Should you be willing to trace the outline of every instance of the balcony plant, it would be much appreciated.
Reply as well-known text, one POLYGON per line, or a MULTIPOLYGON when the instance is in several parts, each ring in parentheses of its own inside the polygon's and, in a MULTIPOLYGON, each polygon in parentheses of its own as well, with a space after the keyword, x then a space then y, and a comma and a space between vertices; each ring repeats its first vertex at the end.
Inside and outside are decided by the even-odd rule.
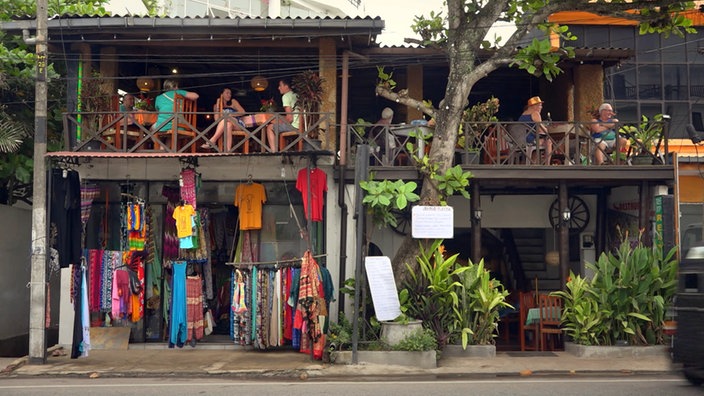
POLYGON ((319 76, 319 74, 311 70, 307 70, 293 77, 292 82, 292 89, 296 94, 298 98, 296 105, 302 113, 303 121, 303 128, 306 132, 309 139, 317 140, 321 131, 320 126, 315 124, 319 121, 320 104, 322 104, 324 91, 323 86, 325 80, 319 76))
POLYGON ((485 102, 480 102, 468 108, 463 112, 459 130, 457 148, 477 153, 478 154, 484 146, 483 142, 485 137, 490 134, 492 126, 490 123, 499 121, 496 115, 499 109, 500 104, 498 99, 493 96, 485 102))
POLYGON ((664 120, 662 114, 657 114, 650 119, 643 114, 639 123, 624 125, 619 129, 619 133, 627 137, 629 141, 631 148, 636 154, 636 156, 641 156, 645 158, 647 162, 652 162, 653 156, 653 149, 656 141, 660 139, 662 135, 664 127, 664 120))

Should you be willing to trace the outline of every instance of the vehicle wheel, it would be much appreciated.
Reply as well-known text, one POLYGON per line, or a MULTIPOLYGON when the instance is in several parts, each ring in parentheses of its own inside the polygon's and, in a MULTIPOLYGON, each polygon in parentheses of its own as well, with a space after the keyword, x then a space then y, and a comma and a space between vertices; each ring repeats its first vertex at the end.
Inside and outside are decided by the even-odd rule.
POLYGON ((685 368, 683 371, 684 376, 690 383, 691 384, 695 386, 701 386, 704 382, 704 377, 700 374, 703 374, 702 370, 700 370, 689 368, 685 368))
MULTIPOLYGON (((568 198, 568 207, 570 211, 570 218, 568 226, 570 232, 581 232, 585 229, 589 222, 590 216, 588 208, 585 202, 580 197, 572 196, 568 198)), ((549 209, 549 218, 551 225, 555 228, 561 224, 562 220, 562 216, 559 209, 559 201, 555 200, 551 205, 549 209)))

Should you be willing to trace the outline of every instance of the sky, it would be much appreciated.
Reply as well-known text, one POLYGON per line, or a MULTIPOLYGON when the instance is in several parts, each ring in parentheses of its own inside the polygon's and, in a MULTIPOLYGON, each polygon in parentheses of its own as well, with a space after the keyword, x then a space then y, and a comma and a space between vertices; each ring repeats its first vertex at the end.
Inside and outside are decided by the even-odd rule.
MULTIPOLYGON (((380 36, 378 36, 378 43, 387 46, 393 46, 410 45, 403 42, 404 38, 420 38, 410 29, 415 16, 428 16, 430 11, 443 12, 443 16, 447 16, 447 7, 443 4, 445 0, 404 0, 403 2, 396 0, 366 0, 364 7, 366 8, 360 11, 360 16, 381 17, 385 23, 385 28, 380 36)), ((492 41, 495 33, 502 37, 503 41, 512 33, 513 29, 510 27, 501 27, 497 24, 488 34, 487 39, 492 41)))
MULTIPOLYGON (((447 8, 443 4, 443 0, 406 0, 402 1, 378 0, 367 0, 361 16, 381 17, 385 22, 385 29, 378 38, 378 42, 382 45, 392 46, 395 45, 404 45, 403 39, 408 37, 419 38, 411 31, 411 26, 415 15, 429 16, 431 10, 436 12, 445 10, 447 8)), ((444 11, 443 15, 448 14, 444 11)))

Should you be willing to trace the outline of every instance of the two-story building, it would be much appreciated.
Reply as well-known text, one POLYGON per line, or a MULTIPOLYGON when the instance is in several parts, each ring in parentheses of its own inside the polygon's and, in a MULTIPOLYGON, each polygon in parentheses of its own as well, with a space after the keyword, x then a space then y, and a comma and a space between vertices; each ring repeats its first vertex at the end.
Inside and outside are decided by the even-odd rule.
MULTIPOLYGON (((369 158, 369 169, 377 179, 419 179, 412 156, 424 154, 413 131, 432 131, 425 127, 409 126, 422 115, 373 95, 378 65, 393 70, 395 80, 412 94, 438 102, 443 95, 447 65, 441 54, 425 48, 379 47, 374 42, 385 25, 379 18, 101 17, 59 16, 48 21, 51 56, 64 62, 68 76, 63 151, 48 153, 53 169, 79 172, 81 193, 85 193, 83 249, 117 252, 130 248, 124 222, 129 205, 145 204, 153 224, 147 242, 163 260, 144 262, 143 316, 130 324, 132 342, 163 341, 169 283, 167 261, 183 258, 173 248, 169 213, 180 199, 178 193, 185 184, 197 183, 195 198, 207 224, 209 251, 205 258, 194 259, 206 282, 203 292, 217 324, 215 334, 230 338, 230 300, 235 272, 245 262, 277 267, 311 249, 330 273, 336 292, 346 278, 352 277, 360 256, 355 209, 356 180, 369 178, 355 166, 356 143, 371 143, 370 130, 356 123, 359 118, 374 122, 385 106, 395 109, 394 125, 376 132, 385 144, 369 158), (281 117, 261 110, 262 101, 279 100, 278 79, 293 77, 306 70, 314 70, 323 80, 322 102, 312 123, 300 125, 302 132, 271 147, 265 136, 267 126, 281 117), (136 113, 138 126, 129 128, 112 100, 96 111, 96 96, 87 96, 83 88, 93 80, 110 98, 119 92, 135 94, 145 106, 162 92, 162 83, 168 78, 178 78, 182 89, 199 93, 198 101, 172 114, 175 127, 161 134, 149 126, 153 112, 136 113), (226 86, 247 111, 241 132, 231 146, 201 147, 218 126, 213 105, 226 86), (254 182, 263 185, 266 193, 261 231, 250 235, 239 232, 242 206, 233 206, 236 188, 254 182), (313 222, 303 204, 315 193, 305 175, 314 168, 324 173, 327 184, 321 220, 313 222), (407 141, 417 145, 409 152, 407 141)), ((634 151, 614 156, 608 165, 593 164, 594 143, 588 138, 585 109, 611 97, 624 123, 634 123, 651 109, 644 104, 629 108, 628 100, 608 90, 616 69, 638 55, 639 46, 615 46, 586 41, 573 59, 563 61, 564 74, 551 83, 513 69, 499 69, 476 86, 469 103, 497 96, 501 103, 498 122, 466 126, 464 144, 457 149, 457 162, 472 173, 471 200, 453 196, 455 237, 446 244, 466 257, 483 257, 496 263, 495 270, 510 290, 528 288, 536 278, 542 290, 560 289, 565 271, 584 272, 584 261, 592 261, 617 238, 616 229, 645 230, 647 242, 661 237, 666 247, 675 244, 676 223, 665 224, 666 235, 653 236, 655 196, 665 196, 666 217, 677 218, 677 164, 669 153, 667 136, 684 137, 680 112, 656 139, 657 147, 647 152, 647 165, 633 165, 634 151), (527 98, 538 95, 546 101, 545 110, 551 113, 550 139, 564 153, 559 162, 532 159, 525 144, 510 131, 527 98)), ((70 270, 63 269, 61 291, 61 316, 51 320, 60 324, 59 344, 71 343, 70 270)), ((385 255, 393 256, 408 232, 408 213, 403 212, 397 229, 375 234, 375 243, 385 255)), ((2 24, 2 30, 14 33, 35 29, 34 20, 16 20, 2 24)), ((105 310, 98 296, 91 317, 97 327, 106 323, 105 310)), ((618 33, 636 40, 637 32, 631 27, 618 33)), ((338 301, 330 306, 333 319, 343 308, 338 301)), ((696 108, 696 98, 686 101, 696 108)), ((689 36, 682 43, 697 42, 689 36)))

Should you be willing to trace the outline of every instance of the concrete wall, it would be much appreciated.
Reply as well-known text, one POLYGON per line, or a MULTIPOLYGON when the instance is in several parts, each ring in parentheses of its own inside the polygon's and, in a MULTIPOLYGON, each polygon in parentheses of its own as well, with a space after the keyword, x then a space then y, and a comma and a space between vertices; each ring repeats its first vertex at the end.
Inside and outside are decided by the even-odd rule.
POLYGON ((31 225, 31 210, 21 209, 0 205, 0 217, 5 225, 0 231, 0 282, 0 336, 0 356, 13 356, 10 350, 9 341, 27 335, 29 330, 29 290, 26 286, 30 279, 31 225), (6 340, 8 345, 4 346, 6 340))

